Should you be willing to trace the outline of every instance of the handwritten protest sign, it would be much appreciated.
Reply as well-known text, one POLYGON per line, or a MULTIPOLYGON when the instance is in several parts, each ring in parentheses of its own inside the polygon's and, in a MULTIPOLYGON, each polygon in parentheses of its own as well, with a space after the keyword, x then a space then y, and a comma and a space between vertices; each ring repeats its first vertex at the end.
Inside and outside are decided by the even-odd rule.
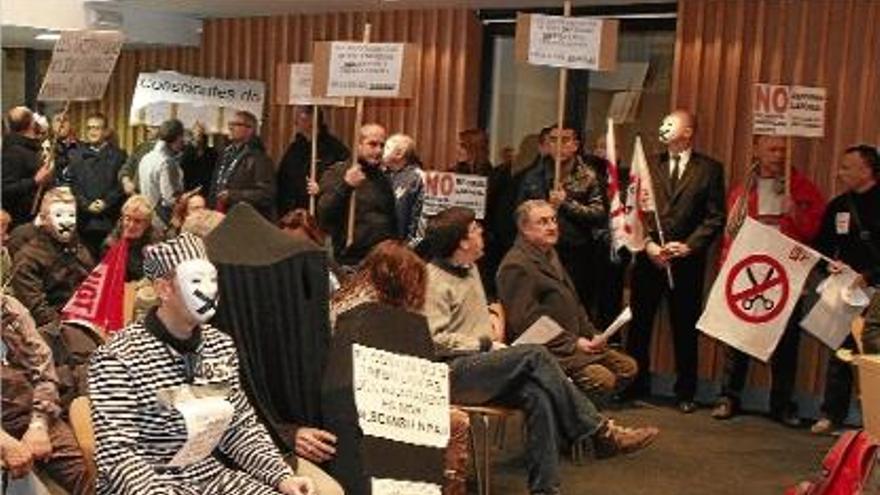
POLYGON ((48 69, 38 96, 39 101, 89 101, 102 99, 124 41, 123 35, 116 31, 64 31, 55 45, 48 69))
POLYGON ((451 206, 460 206, 472 209, 478 219, 483 219, 485 212, 488 178, 480 176, 445 172, 425 171, 425 194, 422 213, 426 216, 432 216, 451 206))
POLYGON ((753 102, 753 134, 766 135, 812 137, 824 137, 825 112, 827 97, 825 88, 815 87, 776 85, 759 83, 754 85, 753 102))
POLYGON ((275 103, 281 105, 312 105, 346 107, 355 106, 352 98, 312 96, 313 78, 313 63, 295 63, 293 64, 278 64, 276 71, 276 87, 275 103))
POLYGON ((416 44, 406 43, 319 42, 314 44, 314 67, 312 95, 339 97, 365 97, 408 98, 412 96, 414 89, 418 50, 416 44))
POLYGON ((251 113, 259 120, 261 119, 265 97, 265 85, 262 81, 214 79, 196 77, 169 71, 152 73, 142 73, 138 76, 132 101, 129 121, 133 125, 141 123, 141 110, 151 104, 159 102, 196 105, 230 109, 247 111, 251 113))
POLYGON ((540 65, 561 68, 599 70, 614 70, 617 56, 617 36, 619 24, 617 20, 586 17, 570 17, 520 13, 517 18, 515 45, 516 59, 534 65, 540 65))
POLYGON ((365 435, 416 445, 445 448, 448 442, 450 430, 448 366, 442 363, 434 363, 428 360, 394 353, 354 344, 352 349, 355 401, 359 417, 359 424, 365 435))

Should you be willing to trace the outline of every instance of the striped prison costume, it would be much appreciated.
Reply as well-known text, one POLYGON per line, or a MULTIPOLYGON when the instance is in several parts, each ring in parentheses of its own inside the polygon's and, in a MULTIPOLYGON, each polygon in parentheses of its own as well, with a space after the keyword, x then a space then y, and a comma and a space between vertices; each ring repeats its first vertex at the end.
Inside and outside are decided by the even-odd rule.
POLYGON ((143 323, 133 324, 95 352, 90 363, 89 384, 97 448, 96 457, 98 472, 97 494, 102 495, 216 495, 226 494, 264 495, 280 493, 274 488, 287 476, 293 475, 265 429, 258 421, 253 409, 239 385, 238 360, 231 338, 208 325, 201 325, 201 341, 195 348, 195 366, 169 344, 160 340, 155 328, 147 329, 145 325, 162 325, 152 311, 143 323), (182 414, 159 403, 157 391, 186 384, 188 376, 193 385, 227 385, 230 391, 226 399, 233 404, 235 412, 231 423, 216 449, 240 467, 241 471, 230 469, 213 455, 180 469, 166 466, 188 437, 182 414))

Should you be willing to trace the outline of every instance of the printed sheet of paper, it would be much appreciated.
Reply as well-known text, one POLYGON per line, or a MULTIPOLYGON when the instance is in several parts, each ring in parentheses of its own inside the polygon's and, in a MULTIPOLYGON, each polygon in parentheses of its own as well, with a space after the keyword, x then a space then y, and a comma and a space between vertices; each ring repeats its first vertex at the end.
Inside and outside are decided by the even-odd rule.
POLYGON ((840 273, 828 276, 817 289, 821 296, 808 313, 799 323, 802 328, 813 335, 831 349, 838 349, 850 333, 853 319, 860 314, 869 301, 869 295, 860 290, 851 291, 850 287, 859 274, 849 268, 840 273), (851 292, 855 292, 858 296, 854 298, 851 292))
POLYGON ((610 338, 618 332, 621 328, 632 320, 632 313, 631 309, 628 305, 618 316, 598 338, 607 342, 610 338))
POLYGON ((207 397, 205 398, 190 398, 176 401, 175 408, 183 415, 187 431, 187 439, 185 443, 170 461, 168 466, 183 467, 198 462, 210 455, 217 445, 230 424, 234 413, 234 407, 230 402, 221 397, 207 397))
POLYGON ((331 48, 327 96, 351 96, 396 97, 400 91, 405 44, 401 43, 367 43, 333 42, 331 48))
POLYGON ((421 482, 405 481, 390 479, 371 478, 372 495, 441 495, 442 491, 439 485, 421 482))
POLYGON ((511 345, 536 344, 544 345, 565 331, 557 322, 548 316, 544 315, 537 320, 520 335, 511 345))

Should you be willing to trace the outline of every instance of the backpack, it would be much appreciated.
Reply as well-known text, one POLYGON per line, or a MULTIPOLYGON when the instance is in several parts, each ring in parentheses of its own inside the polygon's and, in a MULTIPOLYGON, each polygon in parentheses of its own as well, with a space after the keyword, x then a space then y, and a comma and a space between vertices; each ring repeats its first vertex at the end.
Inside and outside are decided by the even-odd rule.
POLYGON ((873 470, 877 461, 878 443, 871 439, 864 430, 853 430, 845 433, 840 437, 824 458, 821 478, 812 482, 804 482, 787 490, 785 495, 868 495, 877 493, 877 474, 880 470, 873 470))

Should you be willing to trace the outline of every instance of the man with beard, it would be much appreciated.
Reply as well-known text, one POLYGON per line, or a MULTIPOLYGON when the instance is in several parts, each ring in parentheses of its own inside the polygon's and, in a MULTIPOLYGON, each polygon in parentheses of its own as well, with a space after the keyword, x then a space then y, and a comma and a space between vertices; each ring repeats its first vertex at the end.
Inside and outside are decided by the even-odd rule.
POLYGON ((93 259, 89 252, 79 241, 77 235, 77 213, 76 200, 67 187, 58 187, 47 192, 43 198, 40 210, 40 225, 35 237, 15 253, 13 265, 12 291, 30 312, 39 327, 60 321, 59 311, 90 272, 94 265, 93 259))
POLYGON ((27 107, 15 107, 7 113, 7 122, 10 133, 4 137, 2 152, 2 206, 12 217, 12 227, 26 223, 33 218, 31 211, 38 189, 51 181, 52 174, 48 167, 43 164, 40 153, 40 145, 35 128, 33 113, 27 107))
POLYGON ((394 193, 391 182, 381 168, 383 149, 386 137, 386 130, 379 124, 368 124, 361 127, 357 148, 357 163, 339 162, 326 171, 321 180, 317 211, 320 226, 332 236, 336 260, 343 265, 356 266, 373 246, 384 240, 398 236, 394 193), (349 202, 355 197, 354 214, 354 230, 351 245, 347 244, 347 229, 350 211, 349 202))

